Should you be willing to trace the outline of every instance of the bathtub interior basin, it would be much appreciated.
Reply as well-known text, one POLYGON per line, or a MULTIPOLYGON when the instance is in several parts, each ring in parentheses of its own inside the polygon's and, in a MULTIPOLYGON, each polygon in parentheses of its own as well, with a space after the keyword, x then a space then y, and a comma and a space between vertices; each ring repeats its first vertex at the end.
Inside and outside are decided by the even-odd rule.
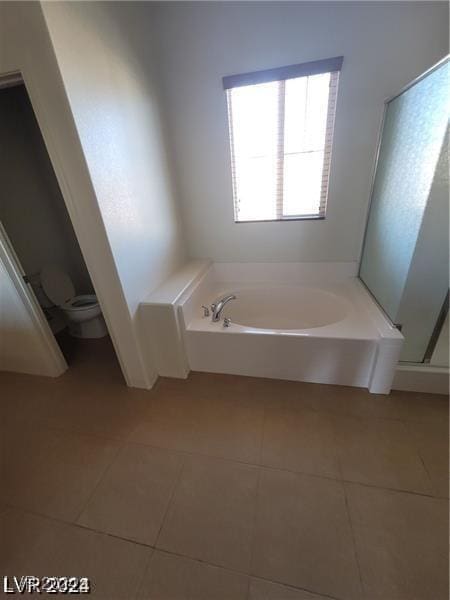
POLYGON ((317 288, 302 286, 279 286, 259 288, 239 289, 232 290, 237 299, 229 302, 224 309, 223 316, 229 317, 233 323, 249 327, 261 329, 293 330, 317 328, 341 321, 349 314, 350 308, 345 300, 333 293, 317 288))

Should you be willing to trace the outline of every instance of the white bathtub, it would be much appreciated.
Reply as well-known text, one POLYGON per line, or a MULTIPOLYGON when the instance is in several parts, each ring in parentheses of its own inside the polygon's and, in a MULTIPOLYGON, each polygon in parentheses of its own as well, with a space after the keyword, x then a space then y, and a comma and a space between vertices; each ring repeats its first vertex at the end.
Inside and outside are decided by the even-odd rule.
POLYGON ((344 298, 334 293, 315 287, 296 285, 270 285, 262 284, 261 286, 239 287, 230 291, 236 295, 236 299, 227 304, 222 315, 229 317, 233 323, 249 328, 261 329, 271 332, 293 332, 321 327, 342 321, 351 313, 351 306, 344 298))
POLYGON ((338 277, 328 283, 321 282, 317 276, 310 282, 300 280, 289 284, 279 281, 253 282, 249 276, 246 281, 220 281, 220 271, 211 267, 179 301, 179 317, 188 369, 201 371, 365 387, 374 393, 389 393, 403 340, 402 335, 388 322, 357 277, 338 277), (209 305, 219 297, 233 292, 238 298, 229 302, 221 315, 231 318, 230 328, 223 328, 223 322, 213 323, 210 317, 204 317, 201 305, 209 305))

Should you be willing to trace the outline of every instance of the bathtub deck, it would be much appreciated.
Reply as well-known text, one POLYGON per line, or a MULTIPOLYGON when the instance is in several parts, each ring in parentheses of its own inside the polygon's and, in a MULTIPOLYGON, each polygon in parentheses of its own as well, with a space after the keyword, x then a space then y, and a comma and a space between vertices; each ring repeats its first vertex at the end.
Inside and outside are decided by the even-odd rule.
POLYGON ((114 357, 105 348, 92 363, 85 354, 58 380, 1 373, 2 466, 0 488, 0 570, 2 574, 88 575, 96 590, 90 597, 108 599, 131 599, 312 600, 336 599, 443 600, 448 597, 447 577, 448 405, 445 397, 397 392, 387 396, 374 396, 361 389, 194 373, 186 381, 161 379, 152 391, 126 389, 114 357))

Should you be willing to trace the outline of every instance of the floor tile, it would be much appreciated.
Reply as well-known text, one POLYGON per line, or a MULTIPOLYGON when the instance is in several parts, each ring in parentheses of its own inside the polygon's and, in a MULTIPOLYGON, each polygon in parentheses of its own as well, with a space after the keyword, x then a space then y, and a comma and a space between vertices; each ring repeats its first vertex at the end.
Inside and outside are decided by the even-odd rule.
POLYGON ((313 473, 331 477, 339 477, 340 474, 335 441, 333 423, 328 415, 308 410, 288 410, 271 407, 266 410, 261 458, 261 464, 277 468, 309 473, 313 473))
POLYGON ((266 407, 283 408, 291 410, 303 410, 312 408, 308 396, 304 394, 304 384, 300 382, 259 378, 241 377, 241 386, 237 394, 243 396, 249 397, 265 404, 266 407))
POLYGON ((250 584, 248 600, 327 600, 328 597, 323 596, 303 590, 297 589, 283 585, 274 583, 259 579, 252 578, 250 584))
POLYGON ((99 437, 73 433, 47 430, 45 437, 53 443, 51 451, 47 451, 38 461, 32 454, 21 462, 20 468, 6 468, 4 477, 5 495, 4 500, 8 503, 43 514, 68 521, 76 519, 90 497, 105 471, 113 460, 119 448, 118 442, 99 437))
POLYGON ((425 422, 448 421, 449 407, 448 397, 442 395, 407 392, 392 390, 389 395, 371 394, 367 389, 354 387, 318 384, 303 384, 302 396, 308 398, 310 406, 316 410, 328 412, 337 415, 343 415, 363 417, 385 418, 395 420, 407 420, 425 422))
POLYGON ((137 596, 138 600, 246 600, 247 596, 248 582, 248 577, 227 570, 194 560, 156 551, 153 555, 137 596))
POLYGON ((1 466, 3 470, 21 469, 29 465, 31 470, 40 462, 53 453, 60 439, 60 434, 52 429, 47 428, 28 420, 22 420, 8 419, 2 428, 2 433, 0 441, 0 456, 1 466))
POLYGON ((418 451, 424 463, 426 469, 431 479, 433 495, 444 497, 449 497, 449 432, 447 423, 430 423, 408 422, 407 427, 411 432, 417 445, 418 451))
POLYGON ((72 386, 63 384, 54 394, 52 401, 47 403, 41 410, 38 418, 47 425, 76 432, 101 435, 115 439, 125 439, 136 426, 142 420, 151 401, 151 392, 143 390, 132 390, 122 386, 115 387, 100 385, 81 386, 81 382, 72 386))
POLYGON ((56 380, 54 378, 44 377, 15 373, 0 373, 0 387, 2 391, 2 398, 1 405, 3 418, 13 417, 16 420, 23 418, 28 420, 33 417, 39 416, 42 410, 51 405, 57 388, 56 380))
POLYGON ((213 397, 201 391, 190 392, 186 395, 165 389, 156 393, 146 419, 139 424, 130 437, 130 441, 138 442, 154 446, 255 463, 259 455, 262 433, 264 404, 250 401, 240 401, 235 397, 213 397))
POLYGON ((405 424, 399 421, 393 421, 378 419, 363 419, 348 417, 335 417, 335 424, 339 458, 341 465, 342 475, 345 480, 353 481, 382 487, 426 493, 431 493, 431 483, 418 453, 413 439, 405 424))
POLYGON ((39 465, 44 462, 53 455, 60 439, 60 434, 48 428, 42 427, 33 422, 8 418, 7 422, 2 423, 0 442, 0 498, 5 502, 13 502, 22 491, 24 495, 29 493, 25 491, 28 482, 39 465))
POLYGON ((163 378, 159 380, 155 390, 156 394, 173 395, 181 395, 185 398, 203 398, 210 401, 217 400, 227 400, 243 406, 262 406, 269 390, 275 380, 267 380, 259 378, 244 377, 224 374, 191 372, 186 380, 179 380, 163 378))
POLYGON ((120 452, 95 491, 93 496, 79 518, 78 523, 94 529, 151 545, 155 543, 172 493, 180 473, 183 461, 181 456, 167 451, 135 445, 127 445, 120 452))
POLYGON ((425 423, 444 422, 448 422, 449 414, 449 397, 443 395, 408 392, 393 390, 388 396, 384 396, 389 407, 389 414, 394 417, 410 421, 416 421, 425 423))
POLYGON ((156 397, 153 404, 144 417, 129 437, 130 441, 158 447, 191 452, 204 447, 204 438, 208 437, 208 432, 204 431, 204 423, 202 423, 202 413, 201 409, 202 403, 207 406, 207 402, 202 398, 198 400, 189 394, 183 394, 181 391, 166 390, 156 392, 156 397))
POLYGON ((188 459, 185 466, 160 534, 157 544, 159 548, 233 569, 246 572, 249 566, 258 474, 257 469, 246 465, 211 459, 188 459))
POLYGON ((446 500, 426 497, 412 494, 372 488, 355 484, 346 484, 351 518, 355 534, 358 556, 367 600, 412 600, 448 600, 448 504, 446 500))
POLYGON ((88 577, 92 588, 89 597, 105 600, 129 600, 134 597, 149 560, 151 551, 143 546, 42 517, 13 510, 1 524, 2 541, 0 553, 0 572, 8 575, 67 576, 88 577))
POLYGON ((41 521, 41 517, 28 516, 17 509, 10 507, 0 514, 0 575, 12 576, 17 575, 26 574, 25 566, 25 560, 28 554, 32 553, 38 538, 35 525, 41 521))
POLYGON ((386 396, 370 394, 367 389, 354 387, 320 384, 305 384, 302 393, 308 400, 311 407, 318 411, 336 415, 347 416, 379 416, 389 417, 389 407, 386 403, 386 396))
POLYGON ((343 488, 341 482, 287 472, 262 470, 259 488, 252 565, 252 574, 275 581, 306 589, 319 594, 327 594, 341 598, 360 600, 361 596, 358 572, 343 488))

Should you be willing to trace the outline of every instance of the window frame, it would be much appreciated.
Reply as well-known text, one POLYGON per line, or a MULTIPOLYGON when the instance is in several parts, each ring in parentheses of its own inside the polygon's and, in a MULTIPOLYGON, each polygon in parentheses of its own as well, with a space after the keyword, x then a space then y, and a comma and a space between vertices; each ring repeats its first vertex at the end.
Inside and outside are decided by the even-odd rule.
POLYGON ((234 220, 235 224, 253 223, 325 220, 328 199, 330 174, 339 77, 343 62, 343 56, 326 59, 271 69, 223 77, 223 87, 226 94, 232 182, 234 220), (236 169, 231 92, 235 88, 270 82, 278 82, 279 106, 278 114, 279 126, 279 135, 277 153, 277 167, 281 167, 282 176, 277 176, 278 183, 274 199, 277 217, 272 219, 238 220, 239 200, 237 194, 237 184, 236 169), (291 215, 283 216, 282 211, 283 202, 284 160, 284 127, 285 123, 284 112, 286 80, 326 73, 330 74, 330 89, 328 99, 326 127, 319 208, 318 213, 299 215, 291 215))

